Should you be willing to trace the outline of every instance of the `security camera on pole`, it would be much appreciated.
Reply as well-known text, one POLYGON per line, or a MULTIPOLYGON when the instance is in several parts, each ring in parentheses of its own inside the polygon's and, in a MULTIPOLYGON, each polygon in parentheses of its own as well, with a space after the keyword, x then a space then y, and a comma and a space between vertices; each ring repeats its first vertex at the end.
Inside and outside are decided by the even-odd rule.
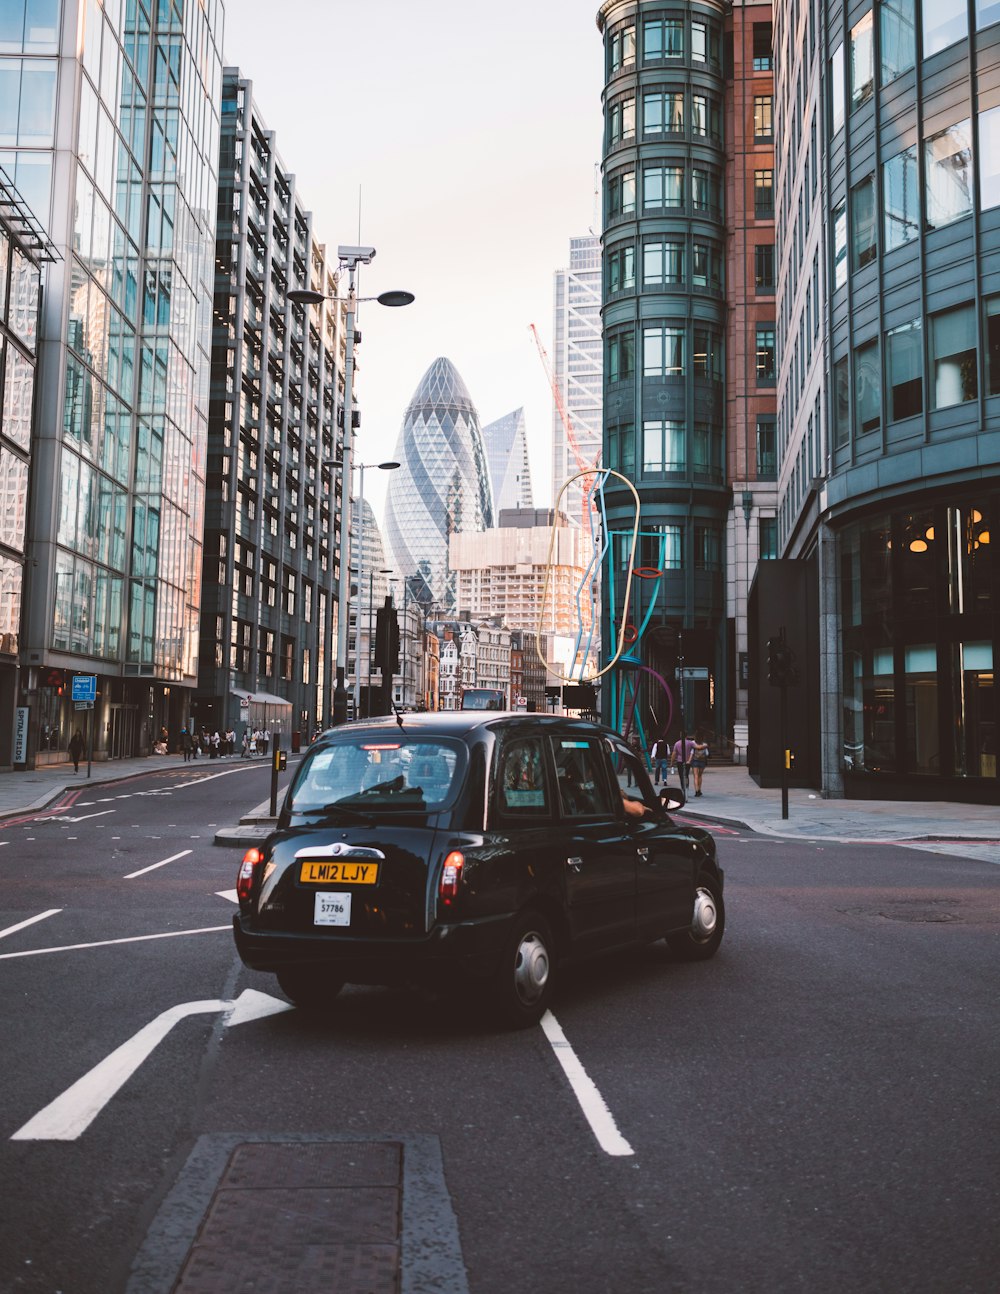
POLYGON ((343 439, 341 458, 344 484, 340 532, 340 576, 338 584, 338 610, 336 680, 333 703, 333 725, 346 722, 348 710, 348 693, 346 682, 348 651, 348 598, 350 585, 351 549, 350 498, 353 440, 355 420, 353 405, 354 350, 357 339, 355 331, 356 308, 359 300, 374 300, 385 306, 399 307, 412 303, 414 295, 405 291, 387 291, 374 298, 357 298, 355 277, 358 265, 369 265, 376 256, 376 248, 364 246, 338 246, 338 261, 348 272, 348 293, 346 298, 329 297, 324 293, 308 289, 296 289, 288 293, 288 299, 297 304, 316 305, 327 299, 346 301, 346 338, 344 372, 343 439))

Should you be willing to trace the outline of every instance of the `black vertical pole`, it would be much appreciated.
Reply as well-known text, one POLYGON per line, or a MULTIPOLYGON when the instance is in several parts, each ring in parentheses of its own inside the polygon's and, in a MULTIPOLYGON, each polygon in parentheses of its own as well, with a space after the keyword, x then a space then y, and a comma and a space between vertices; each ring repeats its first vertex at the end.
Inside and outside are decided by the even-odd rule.
POLYGON ((788 819, 788 761, 787 698, 787 684, 783 683, 780 688, 780 730, 781 752, 781 784, 782 820, 788 819))
POLYGON ((684 705, 685 684, 683 644, 683 634, 679 629, 677 639, 678 645, 677 670, 678 678, 677 682, 679 707, 680 741, 680 762, 678 766, 678 776, 681 787, 686 797, 688 786, 688 775, 686 757, 686 739, 684 705))

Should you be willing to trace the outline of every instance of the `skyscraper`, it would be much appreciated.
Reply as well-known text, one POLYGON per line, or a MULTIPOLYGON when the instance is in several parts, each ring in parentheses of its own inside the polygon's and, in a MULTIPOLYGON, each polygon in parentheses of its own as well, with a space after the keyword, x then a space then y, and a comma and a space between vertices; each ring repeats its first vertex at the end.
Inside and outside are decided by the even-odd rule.
POLYGON ((98 4, 64 0, 61 4, 5 6, 25 21, 6 28, 0 63, 0 138, 14 143, 0 162, 15 169, 59 255, 47 275, 40 325, 39 372, 29 522, 28 602, 22 659, 38 672, 38 720, 64 734, 74 720, 68 688, 55 687, 53 670, 97 675, 96 754, 99 759, 149 752, 162 725, 175 734, 186 717, 197 670, 219 118, 223 6, 220 0, 188 5, 98 4))
POLYGON ((532 508, 532 486, 523 407, 485 426, 482 431, 493 494, 495 512, 509 508, 532 508))
POLYGON ((403 577, 419 577, 407 585, 418 590, 420 600, 450 611, 455 603, 454 579, 447 564, 450 534, 466 531, 481 531, 493 525, 494 511, 491 485, 478 414, 463 380, 450 360, 440 357, 430 364, 405 412, 395 457, 403 466, 392 474, 387 491, 385 515, 386 538, 395 564, 403 577))
MULTIPOLYGON (((553 412, 553 503, 567 480, 598 459, 602 451, 602 388, 601 291, 602 279, 600 238, 595 235, 571 238, 569 266, 555 272, 554 287, 552 379, 559 393, 553 412)), ((574 525, 581 524, 582 483, 576 483, 558 505, 574 525)))

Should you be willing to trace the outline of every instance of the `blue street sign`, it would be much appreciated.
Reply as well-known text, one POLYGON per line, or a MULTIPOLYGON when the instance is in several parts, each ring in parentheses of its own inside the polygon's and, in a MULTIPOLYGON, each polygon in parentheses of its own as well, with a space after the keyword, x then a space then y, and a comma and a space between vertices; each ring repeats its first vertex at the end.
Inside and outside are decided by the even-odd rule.
POLYGON ((96 676, 90 675, 78 675, 72 677, 72 701, 77 702, 94 702, 96 698, 96 676))

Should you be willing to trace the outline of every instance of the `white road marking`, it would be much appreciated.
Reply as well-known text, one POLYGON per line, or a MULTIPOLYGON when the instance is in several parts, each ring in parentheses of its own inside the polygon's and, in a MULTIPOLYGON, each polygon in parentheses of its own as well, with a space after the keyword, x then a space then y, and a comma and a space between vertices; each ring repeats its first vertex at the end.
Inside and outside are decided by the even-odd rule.
POLYGON ((23 921, 13 926, 0 931, 0 938, 5 937, 58 913, 62 910, 60 909, 51 909, 23 921))
POLYGON ((630 1156, 635 1152, 618 1130, 610 1111, 596 1086, 587 1074, 564 1034, 558 1022, 549 1010, 545 1012, 540 1024, 571 1086, 583 1112, 601 1148, 611 1156, 630 1156))
POLYGON ((254 990, 245 990, 236 1001, 210 1000, 180 1004, 162 1013, 109 1055, 13 1134, 10 1140, 49 1141, 71 1141, 77 1139, 177 1023, 188 1016, 221 1012, 228 1013, 227 1027, 293 1009, 290 1004, 254 990))
POLYGON ((189 849, 180 852, 165 859, 129 874, 125 875, 122 879, 132 879, 159 868, 169 863, 190 855, 192 851, 189 849))
POLYGON ((234 903, 238 903, 238 894, 236 889, 231 890, 216 892, 216 895, 234 903))
POLYGON ((71 816, 64 816, 57 819, 40 819, 40 821, 53 821, 60 825, 72 823, 77 823, 116 812, 117 811, 112 809, 97 812, 93 814, 70 817, 71 816))
POLYGON ((213 932, 232 932, 231 923, 221 926, 199 928, 92 942, 43 948, 14 953, 0 954, 0 960, 103 947, 213 932))

